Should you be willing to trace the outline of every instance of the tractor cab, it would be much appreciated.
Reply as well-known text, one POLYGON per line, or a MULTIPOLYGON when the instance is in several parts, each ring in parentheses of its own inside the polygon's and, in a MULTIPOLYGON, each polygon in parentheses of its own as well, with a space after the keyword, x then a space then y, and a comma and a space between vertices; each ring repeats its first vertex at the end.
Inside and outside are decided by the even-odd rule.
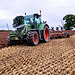
POLYGON ((26 15, 24 18, 24 23, 25 25, 30 24, 32 29, 34 28, 38 28, 38 27, 41 23, 41 16, 37 14, 32 14, 34 15, 26 15))
POLYGON ((30 15, 20 16, 16 16, 18 17, 14 18, 13 23, 13 27, 15 27, 15 28, 24 24, 25 25, 31 25, 32 28, 37 28, 41 23, 41 15, 37 14, 32 14, 34 15, 30 15))
MULTIPOLYGON (((34 15, 29 15, 21 16, 17 16, 17 17, 13 19, 13 27, 17 29, 15 30, 21 33, 23 31, 24 31, 28 28, 29 29, 35 29, 39 28, 39 26, 41 23, 41 15, 37 14, 32 14, 34 15)), ((24 32, 23 32, 23 33, 24 33, 24 32)))

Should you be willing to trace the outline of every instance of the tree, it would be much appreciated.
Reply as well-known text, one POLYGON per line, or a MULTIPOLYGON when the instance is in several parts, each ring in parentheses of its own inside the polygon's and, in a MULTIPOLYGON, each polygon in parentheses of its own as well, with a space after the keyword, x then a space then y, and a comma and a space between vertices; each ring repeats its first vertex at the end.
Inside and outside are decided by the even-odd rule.
POLYGON ((22 16, 18 16, 14 18, 13 21, 13 27, 16 27, 21 25, 24 24, 24 17, 22 16))
POLYGON ((63 18, 64 22, 65 20, 64 28, 65 30, 69 30, 73 29, 73 26, 75 29, 75 15, 69 14, 64 17, 63 18))

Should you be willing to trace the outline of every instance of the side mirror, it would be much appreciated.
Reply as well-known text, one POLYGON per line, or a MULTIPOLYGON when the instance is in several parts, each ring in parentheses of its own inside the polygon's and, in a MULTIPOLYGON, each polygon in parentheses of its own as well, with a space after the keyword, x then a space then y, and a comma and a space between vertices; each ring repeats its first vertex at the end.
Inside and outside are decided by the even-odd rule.
POLYGON ((48 21, 43 21, 43 23, 46 23, 48 21))

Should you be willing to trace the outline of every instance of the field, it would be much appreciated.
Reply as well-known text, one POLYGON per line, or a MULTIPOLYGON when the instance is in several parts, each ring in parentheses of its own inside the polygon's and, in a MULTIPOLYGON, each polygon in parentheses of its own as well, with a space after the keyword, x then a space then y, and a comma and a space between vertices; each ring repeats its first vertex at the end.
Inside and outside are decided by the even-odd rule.
POLYGON ((6 47, 7 45, 7 39, 9 32, 10 31, 0 31, 0 48, 6 47))
POLYGON ((73 35, 69 38, 57 39, 53 39, 49 41, 51 42, 47 43, 41 43, 37 46, 28 46, 24 44, 21 45, 11 46, 3 48, 0 49, 0 75, 75 75, 75 35, 73 35))

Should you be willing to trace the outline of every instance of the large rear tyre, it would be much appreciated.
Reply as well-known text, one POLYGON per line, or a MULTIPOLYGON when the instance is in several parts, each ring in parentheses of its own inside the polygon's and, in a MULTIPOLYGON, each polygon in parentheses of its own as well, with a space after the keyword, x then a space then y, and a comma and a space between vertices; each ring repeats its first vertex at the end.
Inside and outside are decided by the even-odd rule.
POLYGON ((39 41, 38 34, 36 31, 29 31, 26 37, 26 43, 29 45, 34 45, 34 46, 38 45, 39 41))
POLYGON ((43 41, 45 42, 49 42, 50 38, 50 31, 48 27, 49 26, 45 26, 43 32, 43 41))

